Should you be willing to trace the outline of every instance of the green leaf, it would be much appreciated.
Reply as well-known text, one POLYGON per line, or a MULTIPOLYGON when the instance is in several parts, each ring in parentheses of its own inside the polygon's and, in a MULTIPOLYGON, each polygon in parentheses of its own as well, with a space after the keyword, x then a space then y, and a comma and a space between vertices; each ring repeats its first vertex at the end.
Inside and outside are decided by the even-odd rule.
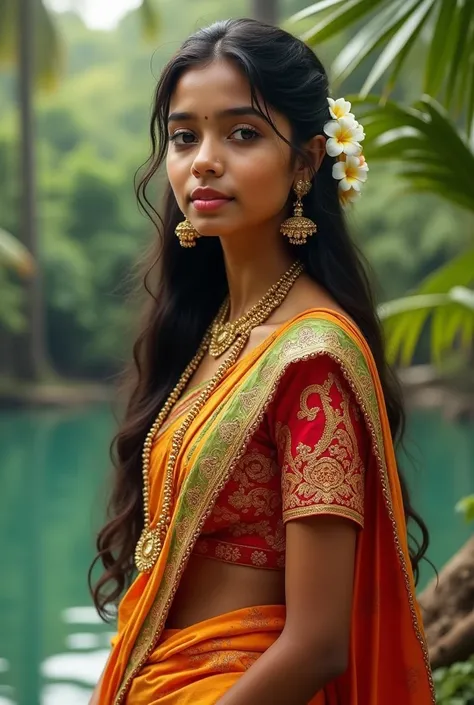
MULTIPOLYGON (((433 7, 435 0, 426 0, 414 3, 414 7, 404 23, 392 38, 374 65, 367 78, 360 92, 362 97, 368 94, 373 87, 402 52, 405 57, 412 46, 422 28, 424 22, 429 15, 433 7)), ((397 71, 402 67, 399 64, 397 71)))
POLYGON ((454 47, 454 53, 450 62, 446 86, 445 103, 448 108, 451 106, 457 82, 459 78, 461 68, 460 61, 469 33, 472 10, 472 0, 461 0, 458 4, 458 9, 455 17, 453 21, 456 23, 457 32, 456 41, 454 47))
POLYGON ((330 71, 336 83, 345 79, 371 54, 377 53, 376 60, 363 85, 362 95, 367 94, 375 84, 386 76, 383 95, 388 96, 394 87, 412 49, 422 35, 425 55, 424 76, 424 86, 426 90, 439 98, 440 102, 451 109, 454 118, 467 120, 470 136, 473 132, 471 125, 474 118, 474 100, 471 89, 474 70, 474 15, 471 0, 365 0, 348 0, 341 2, 334 0, 326 0, 314 4, 293 16, 292 21, 314 19, 315 25, 301 37, 312 46, 343 32, 353 37, 335 60, 330 71))
POLYGON ((335 84, 342 82, 370 53, 393 35, 406 17, 406 0, 400 0, 395 7, 391 5, 383 9, 377 14, 352 38, 335 59, 331 72, 335 84))
POLYGON ((292 23, 295 23, 317 14, 324 12, 333 7, 337 5, 341 5, 346 0, 321 0, 315 3, 300 11, 291 16, 289 21, 292 23))
POLYGON ((400 356, 402 364, 408 364, 411 360, 424 325, 428 318, 432 318, 431 340, 432 346, 432 354, 436 362, 440 361, 443 355, 454 343, 455 339, 459 336, 461 345, 468 350, 472 345, 472 333, 474 329, 474 291, 468 288, 474 281, 474 249, 461 254, 426 278, 413 295, 385 303, 379 307, 379 314, 385 325, 387 338, 387 358, 393 362, 400 356))
POLYGON ((456 38, 456 34, 455 30, 456 24, 453 20, 453 12, 455 11, 451 0, 445 0, 439 4, 439 11, 426 61, 424 88, 426 93, 436 97, 441 87, 449 57, 453 51, 456 38))
POLYGON ((397 82, 400 73, 405 65, 406 60, 416 42, 424 27, 424 22, 419 22, 418 27, 416 27, 405 44, 400 50, 397 57, 394 62, 394 65, 389 75, 388 81, 383 92, 384 102, 393 91, 397 82))
POLYGON ((302 39, 312 45, 321 43, 336 35, 345 28, 374 10, 376 6, 382 4, 384 0, 345 0, 342 7, 339 7, 325 18, 316 23, 313 27, 302 35, 302 39))
POLYGON ((472 188, 472 175, 474 171, 474 155, 468 143, 452 122, 443 107, 427 95, 412 108, 406 108, 389 101, 383 106, 373 107, 373 95, 370 100, 353 101, 361 108, 361 119, 366 133, 365 152, 368 161, 395 159, 399 165, 399 175, 415 190, 436 192, 443 198, 474 212, 474 192, 472 188))

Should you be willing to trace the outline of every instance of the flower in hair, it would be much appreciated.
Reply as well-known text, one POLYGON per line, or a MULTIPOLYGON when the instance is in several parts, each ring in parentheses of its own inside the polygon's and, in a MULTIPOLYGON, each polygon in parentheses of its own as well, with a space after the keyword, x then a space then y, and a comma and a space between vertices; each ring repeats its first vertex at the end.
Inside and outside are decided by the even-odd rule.
POLYGON ((350 112, 351 110, 351 103, 343 98, 340 98, 336 100, 328 97, 329 109, 332 118, 336 120, 346 117, 354 119, 354 115, 350 112))
POLYGON ((339 200, 341 204, 344 208, 355 202, 361 195, 361 190, 358 191, 352 188, 348 189, 350 190, 344 191, 339 188, 339 200))
POLYGON ((362 185, 367 179, 368 167, 363 156, 347 156, 333 165, 332 174, 335 179, 339 181, 339 189, 346 192, 352 188, 356 191, 360 191, 362 185))
POLYGON ((327 122, 324 127, 324 131, 329 137, 326 144, 326 150, 329 155, 333 157, 339 156, 342 153, 353 156, 362 153, 362 148, 360 142, 365 136, 361 125, 352 118, 346 117, 327 122))
POLYGON ((332 119, 325 123, 323 130, 328 137, 326 144, 326 151, 329 156, 338 158, 332 169, 333 178, 339 182, 338 189, 340 202, 344 207, 355 201, 360 195, 362 185, 367 179, 368 166, 362 152, 362 147, 360 143, 364 140, 365 134, 363 128, 351 112, 351 103, 342 98, 335 100, 328 97, 329 111, 332 119))

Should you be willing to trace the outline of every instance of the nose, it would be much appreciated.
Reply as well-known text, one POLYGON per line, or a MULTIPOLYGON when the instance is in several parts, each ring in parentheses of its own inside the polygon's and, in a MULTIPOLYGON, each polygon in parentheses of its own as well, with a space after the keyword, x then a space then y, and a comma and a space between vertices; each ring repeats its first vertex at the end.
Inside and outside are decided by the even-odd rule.
POLYGON ((217 153, 216 145, 210 140, 203 140, 192 164, 191 169, 191 173, 196 177, 200 177, 206 174, 210 174, 218 177, 222 175, 223 171, 223 164, 217 153))

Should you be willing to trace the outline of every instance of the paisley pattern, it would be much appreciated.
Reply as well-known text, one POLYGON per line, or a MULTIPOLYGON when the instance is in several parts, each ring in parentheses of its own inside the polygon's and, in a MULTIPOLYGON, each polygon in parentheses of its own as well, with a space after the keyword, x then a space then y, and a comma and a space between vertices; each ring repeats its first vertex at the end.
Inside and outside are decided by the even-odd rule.
MULTIPOLYGON (((307 386, 301 394, 298 405, 286 404, 289 417, 286 423, 278 422, 276 432, 279 464, 282 470, 283 521, 323 513, 344 516, 363 526, 364 506, 364 479, 365 467, 360 453, 366 458, 368 450, 367 438, 358 419, 357 406, 350 389, 340 374, 336 362, 324 360, 323 369, 325 377, 322 382, 307 386)), ((318 368, 306 369, 306 378, 312 380, 322 371, 318 368)))

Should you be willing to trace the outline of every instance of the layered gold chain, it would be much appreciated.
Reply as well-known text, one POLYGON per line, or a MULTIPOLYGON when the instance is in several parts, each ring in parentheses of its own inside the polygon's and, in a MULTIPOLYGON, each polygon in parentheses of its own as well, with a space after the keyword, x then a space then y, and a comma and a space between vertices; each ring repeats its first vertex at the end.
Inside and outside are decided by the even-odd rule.
POLYGON ((248 337, 252 329, 267 319, 272 312, 282 303, 292 286, 303 270, 302 262, 296 261, 254 306, 242 316, 234 321, 224 322, 228 314, 228 303, 221 316, 216 318, 211 330, 211 338, 209 348, 210 355, 217 358, 229 349, 239 336, 248 337))
POLYGON ((250 309, 245 315, 230 324, 224 323, 229 307, 228 301, 224 302, 210 328, 207 332, 196 354, 184 371, 147 434, 142 451, 143 498, 144 508, 144 526, 135 550, 135 565, 139 572, 150 572, 160 555, 171 519, 171 511, 173 495, 173 481, 176 462, 186 433, 192 423, 230 368, 234 365, 247 342, 252 329, 263 323, 282 302, 303 270, 303 265, 296 261, 292 266, 255 306, 250 309), (179 399, 208 349, 211 355, 211 345, 214 338, 213 349, 218 357, 230 347, 230 354, 209 381, 192 406, 182 423, 173 435, 166 468, 163 492, 163 505, 156 525, 152 528, 150 524, 150 480, 149 476, 151 453, 154 440, 173 407, 179 399))

